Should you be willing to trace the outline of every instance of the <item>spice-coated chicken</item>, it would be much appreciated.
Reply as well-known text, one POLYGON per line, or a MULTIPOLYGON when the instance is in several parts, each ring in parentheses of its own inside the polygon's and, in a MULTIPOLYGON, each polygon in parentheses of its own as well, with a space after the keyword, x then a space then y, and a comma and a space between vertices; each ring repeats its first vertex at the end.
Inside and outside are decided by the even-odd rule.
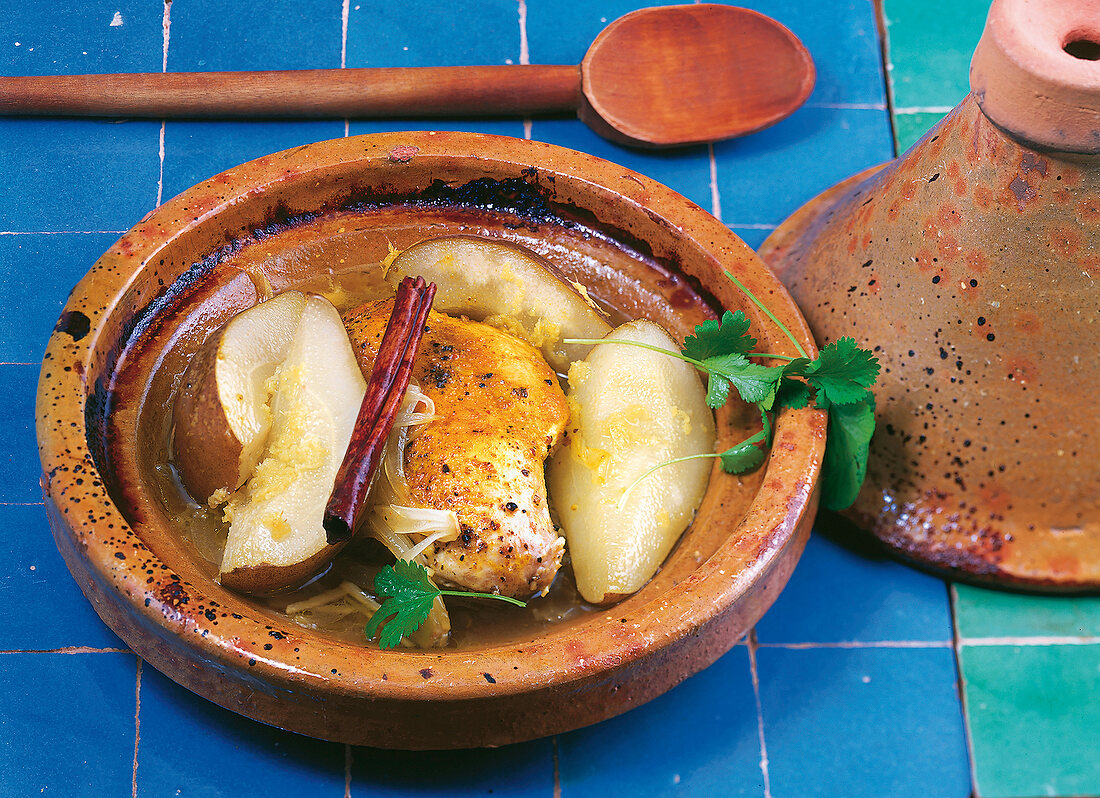
MULTIPOLYGON (((549 517, 543 463, 560 438, 569 418, 567 402, 555 375, 539 351, 514 336, 481 323, 431 312, 412 375, 434 402, 438 420, 414 427, 404 454, 405 473, 412 498, 422 506, 455 511, 461 531, 456 541, 436 543, 427 553, 428 564, 441 580, 472 590, 522 598, 547 589, 559 568, 565 545, 549 517)), ((394 301, 388 299, 365 304, 347 313, 344 319, 363 373, 369 377, 394 301)))

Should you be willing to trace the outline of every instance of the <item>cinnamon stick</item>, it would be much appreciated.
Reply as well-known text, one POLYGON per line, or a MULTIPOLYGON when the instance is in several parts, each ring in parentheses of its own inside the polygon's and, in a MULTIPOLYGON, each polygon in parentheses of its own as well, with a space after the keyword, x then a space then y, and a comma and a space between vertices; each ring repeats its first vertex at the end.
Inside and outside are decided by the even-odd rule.
POLYGON ((374 363, 350 442, 338 472, 325 512, 323 523, 328 544, 349 540, 355 528, 382 458, 383 450, 411 377, 412 365, 419 347, 436 289, 435 283, 428 284, 420 277, 405 277, 398 288, 395 303, 374 363))

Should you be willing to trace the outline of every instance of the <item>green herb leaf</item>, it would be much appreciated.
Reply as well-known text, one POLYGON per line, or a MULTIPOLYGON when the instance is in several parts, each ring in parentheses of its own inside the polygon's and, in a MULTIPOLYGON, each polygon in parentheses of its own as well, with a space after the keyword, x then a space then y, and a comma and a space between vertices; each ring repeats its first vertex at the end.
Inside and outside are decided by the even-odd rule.
POLYGON ((874 398, 870 391, 864 391, 864 399, 858 402, 843 404, 833 404, 829 409, 827 444, 823 464, 822 505, 829 510, 842 510, 851 506, 858 495, 866 474, 869 445, 875 427, 874 398))
POLYGON ((756 468, 764 461, 765 455, 764 449, 756 444, 765 442, 766 435, 765 430, 761 431, 719 454, 723 470, 732 474, 738 474, 747 472, 756 468))
POLYGON ((366 624, 365 635, 368 640, 373 639, 381 628, 379 647, 385 649, 397 647, 403 637, 418 630, 430 614, 435 599, 440 596, 454 596, 497 599, 522 607, 526 606, 525 602, 498 594, 445 590, 441 590, 432 583, 428 570, 420 564, 412 561, 399 560, 391 566, 387 565, 381 569, 374 579, 374 589, 376 596, 385 599, 366 624))
POLYGON ((373 638, 378 631, 380 625, 385 622, 379 638, 379 647, 385 649, 396 647, 404 636, 417 631, 430 614, 435 599, 441 592, 431 581, 425 568, 417 563, 399 560, 392 566, 386 565, 376 576, 374 582, 375 593, 380 598, 385 598, 380 607, 370 618, 365 628, 365 634, 368 640, 373 638))
MULTIPOLYGON (((879 363, 870 351, 858 348, 854 338, 844 337, 825 346, 820 352, 819 357, 807 366, 803 373, 806 379, 819 390, 831 405, 846 405, 863 401, 868 389, 875 381, 879 372, 879 363)), ((819 401, 819 407, 826 407, 819 401)))
POLYGON ((712 377, 716 375, 730 382, 745 402, 752 404, 764 402, 774 394, 778 382, 783 374, 782 367, 770 367, 750 362, 743 354, 734 353, 710 357, 702 361, 712 377))
POLYGON ((813 396, 812 388, 806 382, 788 377, 784 377, 780 384, 773 407, 777 410, 782 408, 799 409, 805 407, 813 396))
POLYGON ((695 360, 704 361, 714 356, 734 353, 747 354, 757 345, 757 340, 746 334, 751 323, 742 311, 732 312, 727 310, 723 314, 721 321, 707 320, 696 326, 694 335, 685 338, 682 354, 695 360))
POLYGON ((708 376, 707 394, 705 400, 709 408, 716 409, 726 404, 731 386, 730 381, 722 376, 713 373, 708 376))

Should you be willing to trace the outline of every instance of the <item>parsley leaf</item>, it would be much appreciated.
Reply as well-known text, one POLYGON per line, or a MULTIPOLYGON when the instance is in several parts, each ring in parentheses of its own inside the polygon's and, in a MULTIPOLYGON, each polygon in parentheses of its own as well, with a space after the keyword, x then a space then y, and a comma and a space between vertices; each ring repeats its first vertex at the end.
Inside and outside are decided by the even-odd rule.
POLYGON ((497 594, 447 590, 442 590, 433 584, 428 571, 423 565, 412 561, 398 560, 394 564, 383 567, 374 578, 374 593, 384 601, 367 622, 364 632, 368 641, 379 634, 379 647, 385 649, 397 647, 403 637, 418 630, 430 614, 435 598, 442 596, 452 596, 499 599, 523 607, 525 602, 497 594))
POLYGON ((774 395, 778 382, 782 375, 782 370, 750 362, 744 355, 736 352, 724 355, 716 355, 701 361, 709 376, 707 403, 711 408, 721 407, 727 399, 730 386, 734 387, 745 402, 752 404, 764 402, 774 395))
POLYGON ((763 462, 765 455, 764 449, 755 444, 760 443, 766 443, 766 436, 765 429, 761 431, 719 454, 723 470, 732 474, 738 474, 747 472, 756 468, 763 462))
POLYGON ((379 647, 385 649, 396 647, 403 637, 416 631, 428 617, 435 599, 440 593, 439 589, 431 582, 426 569, 417 563, 399 560, 393 566, 387 565, 377 574, 374 581, 375 593, 380 598, 386 597, 380 608, 370 618, 365 628, 365 634, 368 640, 374 637, 382 623, 386 622, 379 639, 379 647))
MULTIPOLYGON (((879 362, 870 351, 858 348, 854 338, 844 337, 823 347, 817 359, 807 365, 803 373, 808 382, 818 388, 831 405, 846 405, 863 401, 868 388, 875 382, 879 372, 879 362)), ((820 402, 818 406, 824 409, 826 405, 820 402)))
POLYGON ((813 396, 813 392, 810 385, 806 382, 785 376, 779 386, 773 406, 776 410, 784 408, 797 409, 805 407, 813 396))
POLYGON ((873 393, 864 390, 864 399, 854 403, 834 404, 829 407, 827 442, 823 465, 822 503, 825 508, 832 510, 844 510, 853 504, 865 479, 870 441, 875 427, 874 411, 875 407, 873 393))
POLYGON ((732 312, 726 309, 720 322, 716 320, 706 320, 695 327, 695 334, 685 338, 682 354, 698 361, 704 361, 717 355, 726 355, 734 353, 747 354, 757 345, 757 340, 746 334, 751 323, 742 311, 732 312))
POLYGON ((726 404, 731 386, 730 381, 724 377, 713 373, 708 376, 707 392, 705 400, 708 407, 716 409, 726 404))

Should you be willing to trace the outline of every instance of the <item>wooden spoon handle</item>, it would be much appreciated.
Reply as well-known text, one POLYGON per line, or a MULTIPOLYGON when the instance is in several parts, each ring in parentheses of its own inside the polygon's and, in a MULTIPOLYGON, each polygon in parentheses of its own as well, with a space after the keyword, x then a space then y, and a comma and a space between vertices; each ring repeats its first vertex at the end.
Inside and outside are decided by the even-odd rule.
POLYGON ((514 66, 486 66, 194 73, 140 73, 58 76, 0 76, 0 115, 53 115, 162 117, 363 117, 521 115, 574 111, 579 106, 580 72, 577 66, 518 65, 514 66))

